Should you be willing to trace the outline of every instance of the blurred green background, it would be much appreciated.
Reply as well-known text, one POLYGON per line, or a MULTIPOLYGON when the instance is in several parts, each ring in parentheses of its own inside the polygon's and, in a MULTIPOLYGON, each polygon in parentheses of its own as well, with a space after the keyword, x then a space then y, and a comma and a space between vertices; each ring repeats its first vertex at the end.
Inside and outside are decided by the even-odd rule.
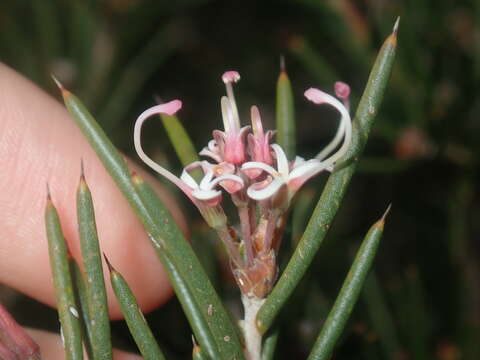
MULTIPOLYGON (((274 126, 275 83, 279 72, 279 57, 284 55, 296 98, 298 156, 311 157, 333 136, 337 119, 333 110, 310 106, 302 97, 303 91, 312 85, 333 93, 333 82, 343 80, 352 86, 353 111, 362 92, 377 51, 390 31, 397 16, 401 16, 397 57, 394 72, 365 155, 333 227, 312 268, 281 316, 277 359, 304 358, 310 348, 339 289, 360 239, 389 203, 393 205, 375 267, 336 353, 334 359, 480 359, 480 221, 478 159, 480 148, 480 2, 444 0, 361 0, 241 1, 67 0, 3 0, 0 4, 0 59, 58 97, 49 74, 53 73, 86 103, 118 146, 132 157, 132 124, 140 112, 154 104, 155 93, 165 100, 181 98, 185 106, 179 114, 199 151, 211 137, 211 130, 221 127, 220 97, 225 92, 220 77, 224 70, 235 69, 243 76, 235 91, 244 123, 248 123, 249 106, 257 104, 268 127, 274 126)), ((173 298, 168 304, 148 317, 170 359, 190 358, 190 330, 177 302, 173 298)), ((223 263, 214 259, 212 249, 218 250, 215 240, 197 217, 199 223, 192 225, 193 242, 216 284, 234 313, 239 311, 238 295, 223 263)), ((321 191, 326 175, 322 175, 300 191, 281 251, 286 260, 321 191)), ((11 295, 7 305, 23 324, 57 330, 54 310, 38 312, 42 305, 18 295, 11 295)), ((179 173, 181 169, 160 122, 148 124, 146 147, 157 159, 179 173)), ((135 349, 123 322, 114 325, 115 340, 120 347, 135 349)), ((184 201, 185 213, 196 215, 196 210, 184 201)))

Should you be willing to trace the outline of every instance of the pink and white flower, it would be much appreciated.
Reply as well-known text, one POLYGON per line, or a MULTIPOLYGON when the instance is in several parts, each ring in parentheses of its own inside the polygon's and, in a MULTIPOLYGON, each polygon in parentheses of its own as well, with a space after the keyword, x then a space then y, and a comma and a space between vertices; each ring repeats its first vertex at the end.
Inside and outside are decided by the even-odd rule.
POLYGON ((336 108, 339 112, 341 116, 340 123, 337 134, 329 145, 314 159, 306 161, 299 157, 290 165, 283 150, 278 144, 270 145, 276 156, 276 168, 273 167, 263 162, 255 161, 247 162, 242 165, 241 170, 246 171, 256 170, 265 171, 269 176, 266 181, 253 184, 247 189, 247 193, 250 198, 259 201, 270 199, 276 196, 278 192, 286 186, 287 194, 282 207, 286 208, 297 191, 304 183, 312 177, 323 171, 332 171, 334 165, 347 151, 351 141, 351 121, 350 116, 346 108, 335 98, 315 88, 310 88, 305 93, 306 98, 316 104, 321 104, 326 103, 336 108), (339 149, 328 157, 327 156, 343 141, 339 149))
POLYGON ((214 172, 212 165, 205 161, 192 163, 184 169, 180 178, 155 162, 145 153, 141 145, 141 130, 143 124, 150 116, 163 113, 164 114, 173 115, 180 109, 182 104, 178 99, 171 102, 155 106, 143 112, 136 120, 134 131, 134 143, 136 151, 140 158, 149 166, 158 173, 166 178, 179 187, 194 203, 199 209, 207 205, 212 206, 218 205, 222 197, 221 191, 216 189, 217 185, 227 184, 227 188, 231 189, 235 186, 237 190, 243 187, 244 182, 241 177, 231 174, 225 174, 217 176, 219 174, 214 172), (198 184, 189 172, 197 168, 201 168, 204 172, 204 176, 198 184))
POLYGON ((178 186, 197 207, 208 224, 215 229, 219 237, 225 245, 231 261, 233 273, 243 293, 252 296, 263 298, 270 291, 277 273, 276 257, 286 220, 286 212, 295 194, 306 181, 323 171, 332 171, 338 160, 346 154, 351 142, 352 132, 351 120, 348 112, 350 89, 347 84, 339 82, 335 83, 335 93, 341 101, 313 87, 303 93, 307 99, 316 104, 330 104, 340 113, 340 121, 335 135, 328 145, 313 159, 307 161, 297 156, 294 161, 289 162, 283 149, 277 144, 270 144, 275 131, 264 131, 259 110, 256 106, 251 106, 251 126, 241 127, 237 106, 233 91, 233 83, 239 82, 240 76, 237 71, 226 71, 221 78, 225 84, 227 96, 221 97, 221 107, 224 130, 213 130, 213 138, 199 154, 211 158, 215 163, 196 161, 184 168, 182 174, 178 177, 151 159, 144 151, 141 145, 141 132, 143 124, 151 115, 162 114, 174 115, 181 107, 181 102, 176 100, 150 108, 141 114, 135 123, 134 136, 135 148, 140 158, 155 171, 178 186), (240 231, 229 225, 221 204, 223 193, 221 188, 231 195, 232 201, 237 208, 240 231), (204 174, 198 182, 191 173, 199 168, 204 174))

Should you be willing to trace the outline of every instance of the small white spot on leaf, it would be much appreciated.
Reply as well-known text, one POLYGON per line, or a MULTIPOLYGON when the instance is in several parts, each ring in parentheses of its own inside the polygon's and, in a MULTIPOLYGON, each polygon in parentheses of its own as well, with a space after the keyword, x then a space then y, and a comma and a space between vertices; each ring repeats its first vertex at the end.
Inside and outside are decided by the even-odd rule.
POLYGON ((76 308, 72 306, 70 306, 69 309, 70 313, 77 318, 79 317, 79 316, 78 312, 76 308))
POLYGON ((60 328, 60 335, 62 343, 62 347, 65 348, 65 342, 63 333, 63 329, 61 325, 60 328))

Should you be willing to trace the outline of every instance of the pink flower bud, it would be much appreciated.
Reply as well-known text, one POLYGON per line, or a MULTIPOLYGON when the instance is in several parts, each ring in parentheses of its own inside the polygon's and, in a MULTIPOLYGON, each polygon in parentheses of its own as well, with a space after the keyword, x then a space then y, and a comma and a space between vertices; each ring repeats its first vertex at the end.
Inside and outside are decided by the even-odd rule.
POLYGON ((350 95, 350 89, 349 85, 343 82, 339 81, 338 81, 334 83, 334 88, 336 96, 341 99, 344 100, 348 99, 350 95))
MULTIPOLYGON (((271 154, 270 141, 273 136, 273 132, 271 131, 264 132, 259 110, 256 106, 252 106, 251 111, 251 117, 253 134, 249 134, 247 139, 248 143, 248 153, 250 154, 252 161, 264 163, 270 165, 274 162, 271 154)), ((254 179, 258 177, 263 171, 258 169, 246 169, 244 172, 249 178, 254 179)))

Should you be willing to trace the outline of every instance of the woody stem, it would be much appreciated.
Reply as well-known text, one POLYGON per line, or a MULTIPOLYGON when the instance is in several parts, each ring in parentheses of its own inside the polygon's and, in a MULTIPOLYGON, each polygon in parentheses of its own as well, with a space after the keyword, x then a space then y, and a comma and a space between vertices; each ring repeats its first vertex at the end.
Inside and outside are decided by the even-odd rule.
POLYGON ((257 327, 256 323, 256 319, 258 311, 265 300, 255 297, 250 297, 246 295, 242 295, 242 301, 244 308, 244 319, 242 323, 242 328, 245 341, 245 356, 247 360, 260 360, 262 351, 262 336, 257 327))

